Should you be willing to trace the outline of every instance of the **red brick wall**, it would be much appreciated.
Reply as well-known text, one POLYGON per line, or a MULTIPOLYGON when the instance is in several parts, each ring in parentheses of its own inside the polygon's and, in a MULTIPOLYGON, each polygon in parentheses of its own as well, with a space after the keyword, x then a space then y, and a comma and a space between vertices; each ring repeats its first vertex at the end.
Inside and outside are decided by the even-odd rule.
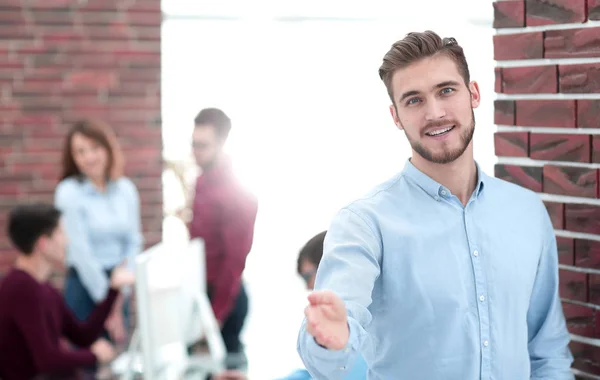
POLYGON ((575 359, 574 368, 579 372, 600 375, 600 341, 588 341, 582 338, 600 338, 600 193, 599 185, 600 151, 600 22, 600 0, 514 0, 494 2, 494 23, 497 33, 494 37, 494 53, 497 66, 495 70, 498 99, 495 103, 495 123, 499 126, 495 138, 495 149, 499 162, 495 169, 496 176, 512 181, 542 194, 556 229, 559 251, 561 296, 570 331, 575 335, 571 346, 575 359))
POLYGON ((15 259, 5 234, 7 210, 18 202, 34 198, 51 201, 60 170, 60 154, 66 129, 75 119, 88 116, 101 118, 111 124, 116 131, 127 158, 126 175, 133 179, 139 189, 142 202, 143 225, 147 245, 157 242, 161 235, 162 217, 162 153, 160 98, 161 18, 160 0, 0 0, 0 227, 0 276, 15 259))

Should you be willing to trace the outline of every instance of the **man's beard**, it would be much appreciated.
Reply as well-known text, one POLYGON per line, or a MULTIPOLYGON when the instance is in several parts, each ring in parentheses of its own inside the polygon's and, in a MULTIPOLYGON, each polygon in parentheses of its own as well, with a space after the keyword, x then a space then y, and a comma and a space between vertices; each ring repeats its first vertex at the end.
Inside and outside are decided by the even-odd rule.
POLYGON ((419 142, 420 141, 412 140, 405 129, 405 133, 410 144, 413 150, 416 152, 426 160, 436 164, 447 164, 452 162, 459 158, 465 152, 473 137, 475 126, 475 119, 474 112, 472 109, 472 119, 469 128, 466 129, 461 133, 460 138, 462 142, 461 146, 457 149, 451 150, 446 150, 440 154, 435 154, 419 142))

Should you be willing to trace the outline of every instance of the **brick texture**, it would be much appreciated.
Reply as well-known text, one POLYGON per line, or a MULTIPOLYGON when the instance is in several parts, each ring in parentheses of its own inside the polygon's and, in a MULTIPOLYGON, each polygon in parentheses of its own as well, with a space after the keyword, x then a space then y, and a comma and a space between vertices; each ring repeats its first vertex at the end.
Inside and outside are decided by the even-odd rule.
POLYGON ((513 28, 525 26, 525 9, 524 0, 518 1, 501 1, 493 3, 494 9, 494 22, 493 24, 494 28, 513 28))
MULTIPOLYGON (((600 339, 600 201, 600 173, 597 165, 600 161, 600 101, 590 96, 600 94, 600 63, 589 62, 591 58, 600 60, 600 26, 584 25, 588 20, 600 20, 600 0, 515 0, 494 2, 494 27, 499 31, 505 28, 512 28, 509 34, 499 33, 494 36, 494 59, 499 63, 494 69, 494 86, 496 93, 504 95, 495 101, 494 121, 500 128, 494 137, 495 153, 499 160, 495 167, 495 176, 544 194, 544 203, 557 234, 558 261, 560 266, 560 293, 569 331, 575 336, 600 339), (504 61, 522 61, 517 64, 504 64, 504 61), (550 25, 571 24, 557 29, 550 25), (538 26, 534 31, 527 30, 526 26, 538 26)), ((575 359, 572 367, 591 375, 600 376, 600 347, 573 340, 570 345, 575 359)))
POLYGON ((553 134, 533 133, 530 136, 530 158, 538 160, 561 161, 568 161, 582 163, 590 163, 591 139, 588 135, 553 134))
POLYGON ((570 265, 574 265, 575 261, 575 254, 574 239, 570 238, 561 237, 557 237, 558 260, 560 264, 570 265))
POLYGON ((536 26, 552 24, 575 23, 580 23, 585 21, 587 17, 586 12, 586 0, 526 0, 526 26, 536 26))
POLYGON ((505 165, 499 164, 495 166, 495 176, 520 185, 531 190, 538 192, 542 191, 542 181, 543 173, 541 167, 529 167, 514 165, 505 165))
POLYGON ((598 311, 576 304, 564 303, 563 308, 568 327, 572 333, 591 338, 595 337, 596 333, 595 318, 598 311))
POLYGON ((600 128, 600 100, 577 100, 577 128, 600 128))
POLYGON ((591 20, 600 20, 600 0, 588 0, 587 2, 588 14, 588 19, 591 20))
POLYGON ((545 93, 552 94, 558 92, 558 73, 557 66, 553 65, 545 66, 519 67, 507 68, 503 68, 501 73, 502 83, 502 89, 505 94, 516 94, 545 93))
MULTIPOLYGON (((160 96, 161 30, 162 17, 159 0, 94 0, 82 1, 33 0, 29 1, 3 1, 0 14, 0 136, 0 224, 5 225, 7 210, 18 202, 35 199, 51 202, 60 171, 61 150, 65 133, 71 122, 82 117, 99 118, 109 123, 115 130, 126 156, 126 175, 136 183, 140 192, 144 232, 147 246, 155 243, 161 238, 162 220, 162 156, 160 96)), ((14 253, 3 233, 0 238, 0 276, 14 260, 14 253)))
POLYGON ((575 264, 580 267, 596 269, 600 269, 600 242, 591 240, 579 239, 574 239, 574 246, 575 264))
POLYGON ((559 92, 564 93, 600 93, 600 64, 595 64, 584 64, 562 65, 559 66, 559 92))
POLYGON ((561 230, 564 228, 564 204, 556 202, 544 202, 545 205, 551 219, 553 227, 556 229, 561 230))
POLYGON ((497 155, 501 156, 524 157, 528 157, 529 141, 529 132, 500 132, 495 134, 494 138, 495 150, 497 155))
POLYGON ((589 168, 573 167, 545 165, 543 169, 543 193, 594 198, 598 198, 598 170, 589 168))
POLYGON ((504 35, 498 35, 494 36, 494 59, 498 60, 521 59, 541 59, 544 55, 544 37, 542 32, 536 33, 523 33, 512 35, 508 34, 504 35))
POLYGON ((520 100, 516 102, 516 125, 523 126, 555 127, 566 128, 575 128, 576 104, 574 100, 520 100))
POLYGON ((502 83, 501 70, 500 68, 496 68, 495 71, 495 80, 494 84, 495 92, 501 93, 502 91, 502 83))
POLYGON ((494 119, 496 124, 509 125, 515 125, 515 101, 496 100, 494 104, 494 119))
POLYGON ((545 32, 544 43, 544 58, 578 58, 597 57, 600 52, 600 37, 599 39, 600 28, 580 28, 578 29, 556 30, 552 30, 545 32))

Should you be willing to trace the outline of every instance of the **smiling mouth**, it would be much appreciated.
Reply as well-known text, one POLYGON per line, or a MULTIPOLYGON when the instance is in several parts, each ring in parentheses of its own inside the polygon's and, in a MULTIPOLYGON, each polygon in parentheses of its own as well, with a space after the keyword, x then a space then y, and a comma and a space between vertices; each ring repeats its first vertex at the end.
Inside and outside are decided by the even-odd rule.
POLYGON ((433 137, 438 137, 446 134, 453 130, 455 127, 453 124, 452 126, 438 129, 427 132, 426 135, 433 137))

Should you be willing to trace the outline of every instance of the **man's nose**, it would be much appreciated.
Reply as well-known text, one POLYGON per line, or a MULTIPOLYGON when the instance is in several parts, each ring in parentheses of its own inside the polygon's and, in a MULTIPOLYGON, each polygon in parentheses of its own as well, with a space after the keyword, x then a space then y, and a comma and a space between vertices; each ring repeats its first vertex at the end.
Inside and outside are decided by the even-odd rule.
POLYGON ((428 100, 426 107, 426 119, 429 121, 434 120, 438 120, 444 118, 446 115, 445 109, 440 101, 433 99, 429 101, 428 100))

